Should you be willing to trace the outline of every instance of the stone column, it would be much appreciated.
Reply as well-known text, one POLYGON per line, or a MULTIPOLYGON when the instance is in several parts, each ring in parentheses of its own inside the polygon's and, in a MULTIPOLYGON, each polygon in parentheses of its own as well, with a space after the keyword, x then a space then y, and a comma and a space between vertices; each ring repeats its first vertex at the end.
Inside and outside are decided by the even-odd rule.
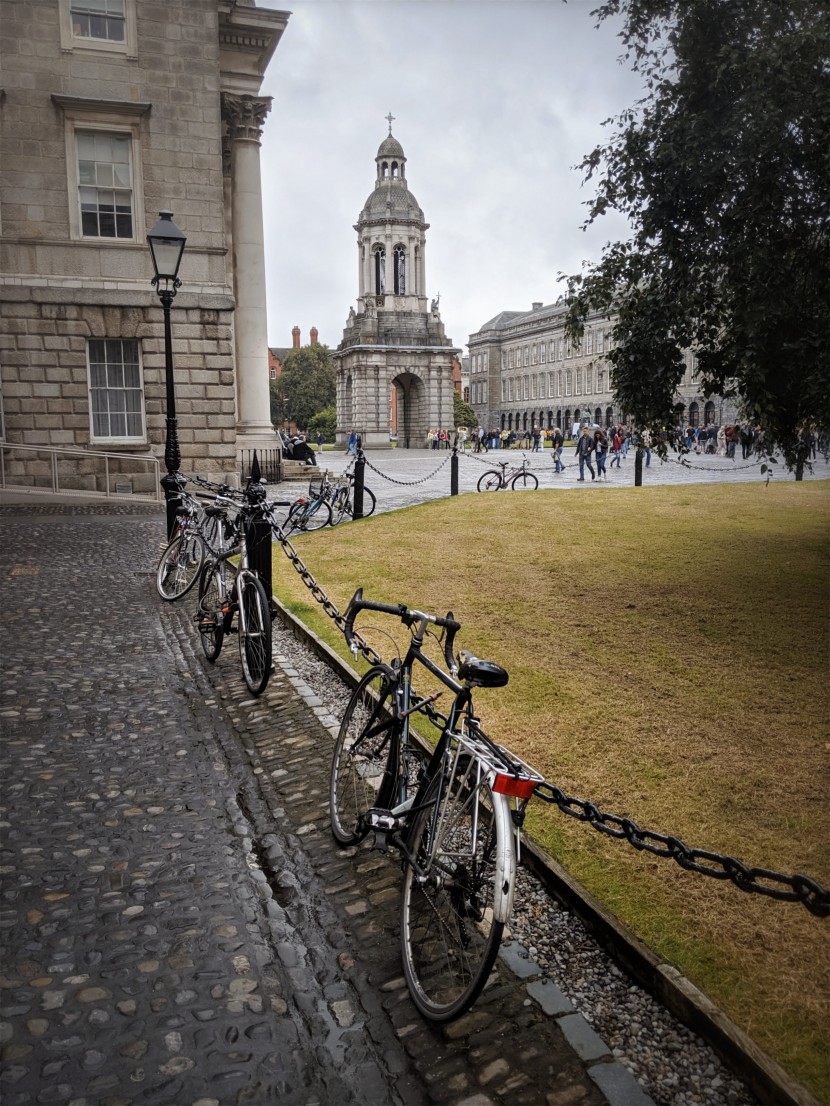
POLYGON ((222 93, 222 116, 227 125, 231 148, 231 206, 234 290, 236 302, 234 322, 237 398, 237 441, 240 448, 250 448, 258 444, 274 448, 278 442, 270 420, 266 292, 260 161, 260 139, 262 125, 271 105, 271 98, 222 93))

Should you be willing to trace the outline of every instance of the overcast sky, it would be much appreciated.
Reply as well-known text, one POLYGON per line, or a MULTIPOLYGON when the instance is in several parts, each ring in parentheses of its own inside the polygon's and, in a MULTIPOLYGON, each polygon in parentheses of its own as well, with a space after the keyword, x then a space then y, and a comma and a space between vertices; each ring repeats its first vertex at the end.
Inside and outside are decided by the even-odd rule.
POLYGON ((641 92, 641 82, 620 59, 622 49, 613 26, 596 29, 590 13, 597 0, 394 0, 259 0, 259 6, 288 9, 293 13, 263 82, 262 94, 275 98, 263 131, 262 162, 270 346, 290 346, 292 325, 300 325, 304 345, 311 325, 318 327, 320 340, 335 349, 358 291, 358 255, 354 223, 375 182, 375 155, 389 128, 384 116, 393 113, 392 132, 405 149, 407 181, 428 222, 426 258, 427 296, 439 295, 447 336, 462 349, 473 332, 501 310, 529 310, 533 301, 552 302, 563 290, 556 274, 579 271, 583 258, 598 258, 604 241, 625 235, 623 222, 608 216, 586 232, 581 229, 592 189, 575 165, 612 131, 602 122, 634 103, 641 92))

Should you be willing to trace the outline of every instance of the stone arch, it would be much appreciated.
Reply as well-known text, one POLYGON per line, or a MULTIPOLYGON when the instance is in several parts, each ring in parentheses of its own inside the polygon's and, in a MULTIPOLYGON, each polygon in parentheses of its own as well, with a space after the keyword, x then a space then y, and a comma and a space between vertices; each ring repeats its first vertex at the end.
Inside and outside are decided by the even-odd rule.
POLYGON ((428 429, 428 410, 426 389, 423 380, 415 373, 404 371, 392 378, 391 385, 395 391, 396 401, 398 448, 426 448, 428 429))

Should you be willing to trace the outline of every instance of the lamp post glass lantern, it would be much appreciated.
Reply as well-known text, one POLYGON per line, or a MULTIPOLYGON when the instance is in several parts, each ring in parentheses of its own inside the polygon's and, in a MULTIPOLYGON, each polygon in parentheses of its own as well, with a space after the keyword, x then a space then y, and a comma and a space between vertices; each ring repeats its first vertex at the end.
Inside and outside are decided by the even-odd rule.
POLYGON ((172 536, 176 519, 176 498, 179 488, 178 472, 181 459, 178 439, 173 372, 171 324, 170 319, 172 301, 181 283, 178 272, 187 238, 172 220, 172 212, 163 210, 157 223, 147 235, 154 269, 153 284, 161 301, 164 315, 165 380, 166 386, 166 420, 165 465, 168 473, 162 480, 167 506, 167 526, 168 536, 172 536))

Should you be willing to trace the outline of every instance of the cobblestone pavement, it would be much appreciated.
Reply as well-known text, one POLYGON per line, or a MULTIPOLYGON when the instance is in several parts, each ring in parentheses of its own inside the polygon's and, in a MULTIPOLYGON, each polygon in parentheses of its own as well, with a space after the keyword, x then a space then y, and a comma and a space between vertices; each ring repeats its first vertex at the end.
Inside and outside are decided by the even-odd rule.
MULTIPOLYGON (((365 482, 377 497, 379 511, 391 510, 451 494, 451 451, 390 449, 366 452, 365 482)), ((498 462, 507 460, 518 465, 525 456, 542 489, 567 490, 575 494, 600 494, 610 489, 634 487, 634 455, 631 451, 620 467, 608 468, 608 478, 591 482, 587 471, 584 489, 578 489, 578 470, 571 448, 563 453, 564 473, 556 476, 550 451, 495 450, 479 454, 468 452, 458 456, 459 493, 474 492, 479 478, 484 471, 498 467, 498 462)), ((663 463, 653 451, 651 465, 643 467, 643 488, 665 485, 719 484, 740 482, 762 485, 767 479, 758 460, 730 460, 721 456, 690 454, 687 465, 679 462, 676 453, 663 463)), ((339 476, 350 461, 341 450, 318 453, 319 466, 339 476)), ((811 471, 805 472, 805 480, 830 479, 830 463, 820 454, 811 471)), ((773 466, 773 481, 794 481, 794 476, 779 464, 773 466)), ((280 494, 293 486, 286 483, 279 486, 280 494)))
POLYGON ((326 812, 332 724, 299 695, 288 657, 259 701, 247 696, 232 638, 213 668, 204 662, 191 621, 192 601, 167 606, 156 597, 152 573, 164 529, 158 508, 9 506, 0 511, 0 567, 7 632, 0 721, 3 737, 0 1035, 3 1061, 0 1089, 4 1106, 57 1103, 73 1106, 277 1106, 450 1103, 454 1105, 645 1106, 649 1100, 584 1021, 561 1027, 546 993, 536 995, 503 960, 473 1012, 444 1030, 429 1027, 414 1011, 400 973, 398 942, 399 869, 389 857, 366 849, 338 851, 329 835, 326 812))

